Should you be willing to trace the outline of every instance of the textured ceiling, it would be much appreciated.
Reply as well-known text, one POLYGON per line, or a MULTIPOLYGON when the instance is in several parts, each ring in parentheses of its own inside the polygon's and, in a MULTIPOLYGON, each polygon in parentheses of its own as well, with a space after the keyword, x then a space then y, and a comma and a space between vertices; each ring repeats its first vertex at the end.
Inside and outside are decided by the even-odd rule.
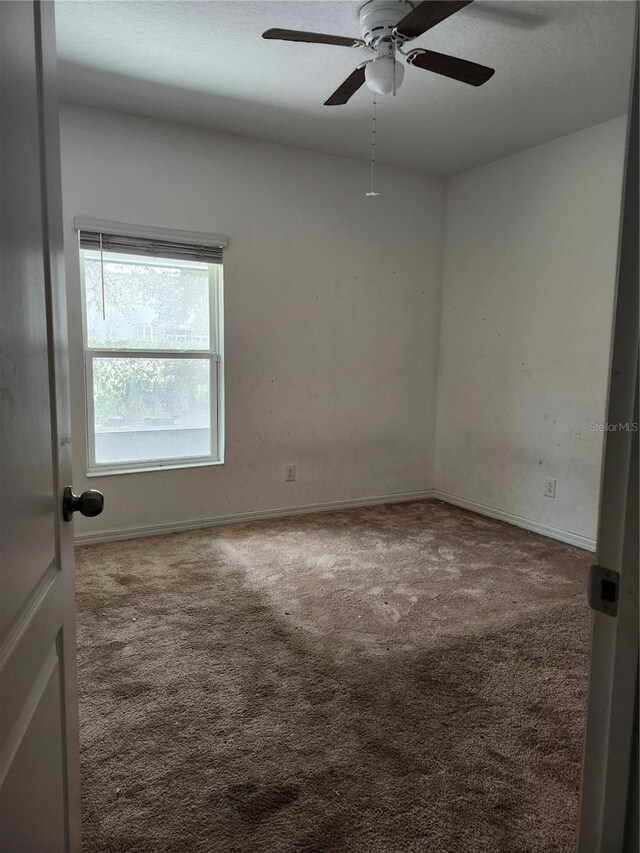
MULTIPOLYGON (((323 107, 323 101, 368 53, 362 49, 266 41, 260 35, 268 27, 294 28, 360 36, 356 2, 280 2, 276 0, 225 2, 136 2, 63 0, 55 5, 62 95, 67 100, 177 121, 304 148, 367 159, 372 94, 363 87, 345 107, 323 107)), ((409 67, 397 98, 378 98, 378 161, 450 175, 626 112, 631 62, 634 10, 632 2, 562 2, 478 0, 412 43, 495 67, 496 75, 480 89, 409 67)))

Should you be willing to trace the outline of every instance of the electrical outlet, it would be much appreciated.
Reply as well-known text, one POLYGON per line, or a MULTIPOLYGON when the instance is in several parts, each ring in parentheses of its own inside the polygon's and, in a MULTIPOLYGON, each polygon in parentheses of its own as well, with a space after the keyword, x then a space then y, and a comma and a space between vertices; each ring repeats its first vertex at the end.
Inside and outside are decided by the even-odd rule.
POLYGON ((544 495, 550 498, 555 498, 556 488, 556 479, 547 477, 544 481, 543 492, 544 495))
POLYGON ((285 482, 291 482, 295 481, 296 477, 296 468, 295 464, 287 464, 285 467, 285 482))

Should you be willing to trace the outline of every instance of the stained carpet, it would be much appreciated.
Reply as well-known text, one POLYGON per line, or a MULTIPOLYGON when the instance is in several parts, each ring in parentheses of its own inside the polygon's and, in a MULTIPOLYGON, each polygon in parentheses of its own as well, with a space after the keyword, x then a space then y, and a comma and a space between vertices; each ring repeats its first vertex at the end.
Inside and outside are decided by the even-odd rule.
POLYGON ((588 553, 437 502, 417 502, 240 525, 78 548, 77 560, 84 851, 88 853, 200 853, 549 853, 574 850, 587 673, 589 617, 584 594, 588 553))

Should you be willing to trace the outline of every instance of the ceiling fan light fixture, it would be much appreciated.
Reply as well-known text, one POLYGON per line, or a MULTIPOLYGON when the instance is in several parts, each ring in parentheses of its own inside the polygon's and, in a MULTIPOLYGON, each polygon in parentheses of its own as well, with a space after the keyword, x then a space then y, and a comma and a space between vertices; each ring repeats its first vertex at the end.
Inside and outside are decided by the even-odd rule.
POLYGON ((493 76, 495 69, 460 58, 425 49, 415 49, 408 53, 403 49, 406 44, 413 41, 470 4, 473 0, 369 0, 359 11, 362 38, 305 31, 272 28, 263 33, 264 39, 342 46, 348 48, 365 48, 376 57, 360 63, 323 104, 327 106, 345 105, 363 85, 376 94, 395 94, 404 77, 404 66, 398 61, 397 54, 403 56, 406 64, 474 86, 481 86, 493 76))
POLYGON ((404 74, 404 67, 391 56, 381 56, 368 63, 365 67, 365 78, 367 87, 375 93, 383 95, 393 93, 401 85, 404 74))

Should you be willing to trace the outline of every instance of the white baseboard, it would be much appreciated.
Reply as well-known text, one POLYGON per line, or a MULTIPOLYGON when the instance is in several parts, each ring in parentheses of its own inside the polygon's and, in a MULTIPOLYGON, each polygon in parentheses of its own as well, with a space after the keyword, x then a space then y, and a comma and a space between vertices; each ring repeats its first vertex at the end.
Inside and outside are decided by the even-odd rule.
POLYGON ((362 507, 422 500, 437 499, 482 515, 501 520, 525 529, 575 546, 592 552, 596 552, 596 541, 587 537, 537 522, 470 500, 432 489, 392 494, 353 500, 339 500, 306 505, 236 513, 207 518, 196 519, 130 528, 101 530, 76 534, 75 539, 76 544, 84 544, 124 540, 220 526, 230 524, 362 507))
POLYGON ((472 511, 476 513, 507 522, 514 525, 550 538, 558 540, 592 552, 596 552, 596 540, 572 532, 566 531, 544 524, 527 519, 519 516, 475 501, 434 490, 433 495, 438 500, 472 511))
POLYGON ((229 524, 309 514, 385 504, 433 499, 435 490, 429 489, 420 491, 392 494, 353 500, 340 500, 299 506, 283 507, 270 510, 262 510, 236 513, 208 518, 196 519, 130 528, 80 532, 75 535, 75 544, 84 544, 124 540, 220 526, 229 524))

